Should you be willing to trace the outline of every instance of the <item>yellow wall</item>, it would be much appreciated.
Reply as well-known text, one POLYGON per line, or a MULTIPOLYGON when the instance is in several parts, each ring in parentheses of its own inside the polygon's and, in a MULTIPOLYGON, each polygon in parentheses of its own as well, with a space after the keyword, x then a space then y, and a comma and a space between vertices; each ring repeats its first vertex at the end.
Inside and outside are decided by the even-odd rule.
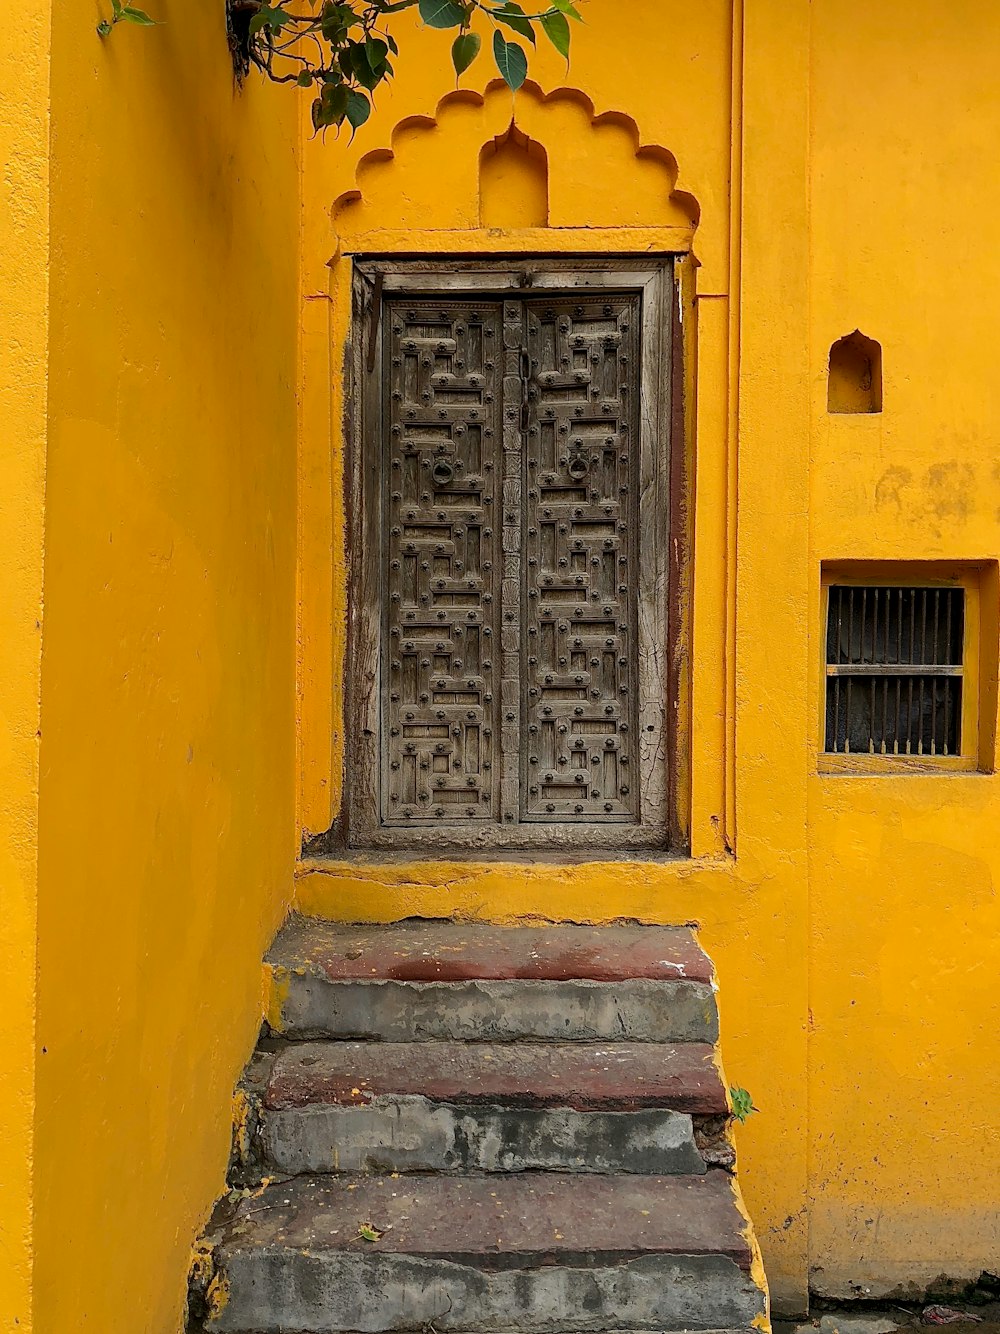
POLYGON ((0 553, 2 560, 0 612, 0 982, 4 1037, 0 1049, 0 1329, 28 1331, 31 1326, 34 1021, 36 931, 39 684, 41 640, 43 495, 45 458, 48 247, 48 90, 49 26, 45 5, 24 12, 0 48, 0 270, 0 553))
POLYGON ((260 958, 288 903, 293 862, 296 251, 298 179, 295 110, 289 95, 257 84, 234 92, 221 6, 193 0, 149 0, 163 26, 148 31, 122 26, 103 44, 94 34, 95 6, 54 0, 52 50, 51 305, 38 905, 36 1328, 40 1331, 175 1334, 180 1324, 190 1246, 225 1178, 232 1088, 255 1039, 261 1016, 260 958))
MULTIPOLYGON (((991 91, 1000 21, 974 0, 947 26, 930 0, 887 0, 875 14, 863 0, 642 1, 640 48, 593 0, 569 70, 543 50, 531 70, 546 94, 570 84, 577 93, 541 99, 530 87, 513 108, 519 126, 549 153, 548 228, 499 233, 480 217, 479 151, 510 123, 510 95, 440 97, 453 81, 441 35, 406 28, 399 78, 353 144, 313 141, 304 146, 304 330, 302 367, 300 823, 308 834, 327 829, 341 807, 345 565, 342 499, 343 346, 349 330, 350 252, 626 251, 687 246, 677 201, 697 200, 697 385, 690 398, 697 434, 694 521, 691 860, 576 865, 311 861, 300 866, 299 905, 346 919, 458 914, 503 919, 528 914, 579 919, 697 920, 721 976, 726 1071, 753 1091, 764 1113, 740 1130, 741 1172, 779 1310, 803 1309, 808 1288, 844 1296, 924 1287, 942 1272, 964 1281, 995 1262, 999 1218, 990 1173, 960 1170, 996 1146, 993 1073, 999 1053, 995 831, 1000 795, 995 776, 818 778, 820 561, 849 557, 995 560, 1000 553, 1000 404, 992 325, 1000 303, 999 180, 992 166, 1000 112, 991 91), (857 327, 883 344, 884 413, 828 417, 825 372, 831 342, 857 327), (673 153, 679 170, 654 191, 642 145, 673 153), (645 76, 626 77, 640 49, 645 76)), ((463 81, 481 94, 490 75, 484 63, 463 81)))
MULTIPOLYGON (((995 560, 1000 552, 1000 390, 994 344, 1000 297, 1000 183, 987 146, 1000 136, 994 55, 1000 48, 1000 16, 994 8, 967 0, 942 23, 940 9, 896 0, 875 7, 825 0, 815 10, 812 98, 811 411, 812 421, 811 562, 842 556, 995 560), (821 370, 830 342, 857 326, 883 345, 884 412, 877 417, 826 417, 821 370)), ((992 1157, 1000 1144, 994 1077, 1000 1052, 1000 848, 1000 779, 993 774, 888 780, 810 774, 809 801, 811 972, 810 1100, 813 1285, 819 1291, 883 1291, 890 1285, 921 1287, 938 1276, 976 1277, 1000 1255, 1000 1204, 993 1174, 975 1169, 983 1148, 992 1157)))
MULTIPOLYGON (((996 1147, 999 778, 989 774, 891 778, 817 776, 821 560, 859 558, 996 560, 1000 554, 1000 397, 993 323, 1000 301, 997 52, 1000 18, 977 0, 962 0, 946 23, 929 0, 703 0, 640 0, 641 47, 591 0, 569 71, 547 50, 531 67, 546 93, 572 84, 571 98, 521 94, 516 114, 549 155, 548 230, 536 189, 517 235, 489 229, 505 211, 477 176, 481 148, 507 130, 509 95, 452 99, 446 38, 407 25, 398 81, 354 142, 311 139, 292 91, 230 87, 221 12, 196 0, 159 0, 164 27, 95 39, 93 7, 52 0, 50 84, 48 15, 34 13, 7 36, 0 82, 0 325, 0 525, 7 585, 0 678, 3 881, 4 1136, 0 1136, 0 1324, 29 1328, 33 1227, 36 1329, 176 1334, 190 1243, 224 1176, 231 1090, 260 1020, 259 960, 291 890, 296 772, 301 830, 326 830, 341 806, 344 590, 342 380, 352 246, 407 251, 680 249, 691 245, 691 200, 697 201, 697 348, 688 402, 696 435, 691 695, 691 860, 582 864, 310 862, 300 866, 299 905, 345 919, 447 914, 698 921, 721 978, 726 1070, 764 1109, 740 1131, 741 1173, 779 1309, 802 1309, 808 1289, 841 1295, 920 1290, 941 1273, 964 1280, 995 1264, 1000 1227, 990 1168, 996 1147), (825 412, 829 344, 857 326, 883 344, 884 412, 859 418, 825 412), (293 757, 297 504, 301 728, 293 757), (40 772, 37 755, 43 480, 46 488, 40 772), (297 268, 300 139, 304 228, 297 268)), ((483 92, 486 62, 463 81, 483 92)), ((996 607, 986 657, 996 666, 996 607)))

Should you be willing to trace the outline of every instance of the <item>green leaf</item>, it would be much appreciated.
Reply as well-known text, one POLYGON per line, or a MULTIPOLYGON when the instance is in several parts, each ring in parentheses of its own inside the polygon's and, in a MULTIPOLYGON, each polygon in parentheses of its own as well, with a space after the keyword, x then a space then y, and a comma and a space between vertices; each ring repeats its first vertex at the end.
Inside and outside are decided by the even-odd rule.
POLYGON ((398 44, 392 36, 393 35, 386 33, 386 41, 390 50, 391 50, 392 54, 398 56, 399 52, 398 44))
POLYGON ((494 54, 497 67, 504 80, 515 93, 523 84, 527 75, 527 57, 522 48, 516 43, 506 41, 499 31, 495 31, 493 40, 494 54))
POLYGON ((322 35, 326 40, 332 43, 339 43, 344 37, 354 18, 353 11, 343 4, 335 4, 327 0, 320 13, 320 27, 322 35))
POLYGON ((571 37, 568 20, 562 13, 555 12, 544 16, 540 20, 543 30, 557 50, 568 62, 571 37))
POLYGON ((320 97, 325 124, 340 124, 346 116, 350 92, 346 85, 339 83, 325 83, 320 97))
POLYGON ((105 38, 109 36, 113 30, 112 23, 107 20, 101 20, 97 25, 96 29, 97 33, 101 38, 105 38))
POLYGON ((374 71, 379 69, 386 64, 389 49, 386 42, 378 38, 368 37, 365 43, 365 50, 369 66, 374 71))
POLYGON ((355 131, 369 119, 371 112, 371 105, 367 96, 359 91, 353 90, 349 93, 347 101, 346 119, 355 131))
POLYGON ((751 1115, 760 1111, 754 1105, 752 1095, 744 1088, 736 1086, 730 1088, 729 1092, 733 1116, 743 1124, 751 1115))
POLYGON ((455 40, 452 49, 452 58, 457 77, 464 73, 477 57, 481 48, 481 38, 476 32, 461 33, 455 40))
POLYGON ((306 88, 311 87, 313 80, 313 75, 307 70, 302 70, 297 77, 297 83, 299 87, 306 88))
POLYGON ((378 1229, 372 1223, 363 1223, 359 1226, 358 1235, 363 1239, 370 1242, 376 1242, 380 1240, 383 1235, 383 1231, 378 1229))
POLYGON ((392 72, 385 59, 387 48, 384 43, 377 43, 381 51, 376 48, 377 60, 373 66, 372 55, 366 43, 358 42, 351 42, 348 49, 348 58, 349 66, 345 69, 345 62, 342 55, 340 62, 348 78, 352 75, 363 88, 372 89, 392 72))
POLYGON ((582 17, 571 0, 551 0, 552 6, 563 14, 582 22, 582 17))
POLYGON ((112 0, 112 6, 113 14, 116 19, 120 16, 123 6, 123 0, 112 0))
POLYGON ((344 83, 324 83, 320 97, 313 102, 311 110, 314 128, 318 130, 340 125, 345 119, 350 91, 344 83))
POLYGON ((419 0, 419 10, 421 18, 428 26, 436 28, 448 28, 460 26, 464 23, 466 17, 464 9, 454 0, 419 0))
POLYGON ((155 26, 156 22, 144 10, 129 6, 123 6, 121 10, 120 17, 122 21, 126 21, 141 26, 155 26))
POLYGON ((248 30, 252 36, 266 26, 273 33, 279 32, 284 25, 292 21, 291 16, 284 9, 277 7, 262 6, 251 19, 248 30))
POLYGON ((499 8, 491 11, 494 19, 508 26, 521 35, 535 44, 536 40, 532 25, 525 15, 521 6, 513 0, 507 0, 507 2, 499 8))

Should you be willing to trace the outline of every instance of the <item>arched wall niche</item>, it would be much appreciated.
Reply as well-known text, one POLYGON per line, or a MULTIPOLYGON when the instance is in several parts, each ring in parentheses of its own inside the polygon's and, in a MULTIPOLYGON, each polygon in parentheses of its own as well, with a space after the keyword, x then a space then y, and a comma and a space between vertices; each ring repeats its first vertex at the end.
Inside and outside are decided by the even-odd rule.
POLYGON ((370 151, 358 162, 354 186, 336 198, 330 215, 342 249, 355 249, 358 239, 409 232, 530 232, 545 228, 565 234, 639 229, 659 234, 660 246, 647 238, 635 247, 690 250, 700 212, 693 196, 677 187, 678 169, 674 156, 663 146, 642 143, 636 122, 620 112, 597 113, 591 100, 579 90, 563 88, 547 94, 530 82, 519 92, 513 106, 507 86, 496 80, 481 94, 460 89, 440 100, 434 116, 405 117, 393 129, 390 146, 370 151))
POLYGON ((513 121, 506 133, 487 143, 480 152, 479 173, 479 221, 481 227, 512 229, 548 226, 548 156, 544 148, 518 129, 513 121))

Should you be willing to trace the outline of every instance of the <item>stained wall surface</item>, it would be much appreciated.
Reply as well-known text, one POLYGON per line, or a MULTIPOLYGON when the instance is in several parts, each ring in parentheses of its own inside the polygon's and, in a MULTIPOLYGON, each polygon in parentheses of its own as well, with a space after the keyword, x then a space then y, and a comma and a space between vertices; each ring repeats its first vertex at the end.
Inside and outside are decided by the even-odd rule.
POLYGON ((191 1245, 225 1179, 234 1082, 254 1043, 261 1016, 260 959, 288 903, 293 860, 296 242, 296 128, 291 100, 266 87, 234 90, 222 6, 187 0, 151 5, 163 26, 142 30, 121 25, 103 44, 95 35, 96 7, 58 0, 52 14, 51 288, 39 859, 35 1259, 36 1329, 171 1334, 180 1328, 191 1245))
MULTIPOLYGON (((568 864, 325 858, 302 863, 297 900, 305 910, 349 919, 455 915, 509 920, 525 914, 591 920, 695 921, 719 969, 727 1075, 751 1089, 763 1111, 738 1132, 742 1175, 778 1310, 804 1310, 808 1290, 843 1296, 923 1292, 943 1273, 963 1283, 996 1263, 999 1213, 988 1175, 955 1170, 997 1142, 990 1107, 997 1054, 995 830, 1000 796, 993 774, 877 777, 819 776, 821 562, 853 558, 997 560, 1000 480, 994 457, 1000 419, 989 322, 1000 301, 994 174, 986 147, 1000 129, 988 87, 1000 22, 971 0, 945 22, 930 2, 870 9, 859 0, 757 0, 689 6, 653 0, 630 7, 641 42, 603 5, 589 4, 569 70, 549 51, 532 58, 535 81, 514 103, 475 65, 456 96, 441 34, 404 27, 399 79, 353 142, 304 144, 303 338, 300 820, 306 835, 326 830, 339 816, 343 778, 342 702, 344 659, 343 350, 350 334, 350 253, 635 253, 694 244, 697 337, 686 401, 695 432, 690 676, 690 859, 568 864), (828 416, 826 370, 831 343, 858 327, 883 345, 883 412, 828 416), (522 172, 532 209, 499 208, 496 179, 518 188, 514 162, 480 180, 481 155, 511 121, 548 155, 548 208, 539 205, 538 153, 522 172), (682 240, 684 213, 698 219, 692 242, 682 240)), ((995 612, 984 659, 996 666, 995 612)))

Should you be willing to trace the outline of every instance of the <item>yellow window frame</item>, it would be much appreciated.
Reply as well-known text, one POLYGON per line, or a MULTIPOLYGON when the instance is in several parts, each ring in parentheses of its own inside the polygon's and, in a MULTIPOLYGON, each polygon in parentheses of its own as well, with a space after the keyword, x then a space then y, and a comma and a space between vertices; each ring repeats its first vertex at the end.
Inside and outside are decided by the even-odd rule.
MULTIPOLYGON (((995 670, 985 670, 983 622, 984 585, 996 586, 996 562, 842 562, 825 563, 821 570, 819 727, 818 772, 828 774, 899 775, 909 773, 963 773, 992 770, 995 727, 995 670), (960 737, 960 754, 945 756, 888 755, 859 752, 844 754, 825 751, 828 678, 826 655, 830 588, 834 585, 868 587, 897 585, 921 588, 963 588, 965 595, 960 737), (993 700, 993 710, 988 709, 983 687, 986 679, 993 680, 994 688, 986 694, 993 700)), ((995 668, 995 644, 990 664, 995 668)))

